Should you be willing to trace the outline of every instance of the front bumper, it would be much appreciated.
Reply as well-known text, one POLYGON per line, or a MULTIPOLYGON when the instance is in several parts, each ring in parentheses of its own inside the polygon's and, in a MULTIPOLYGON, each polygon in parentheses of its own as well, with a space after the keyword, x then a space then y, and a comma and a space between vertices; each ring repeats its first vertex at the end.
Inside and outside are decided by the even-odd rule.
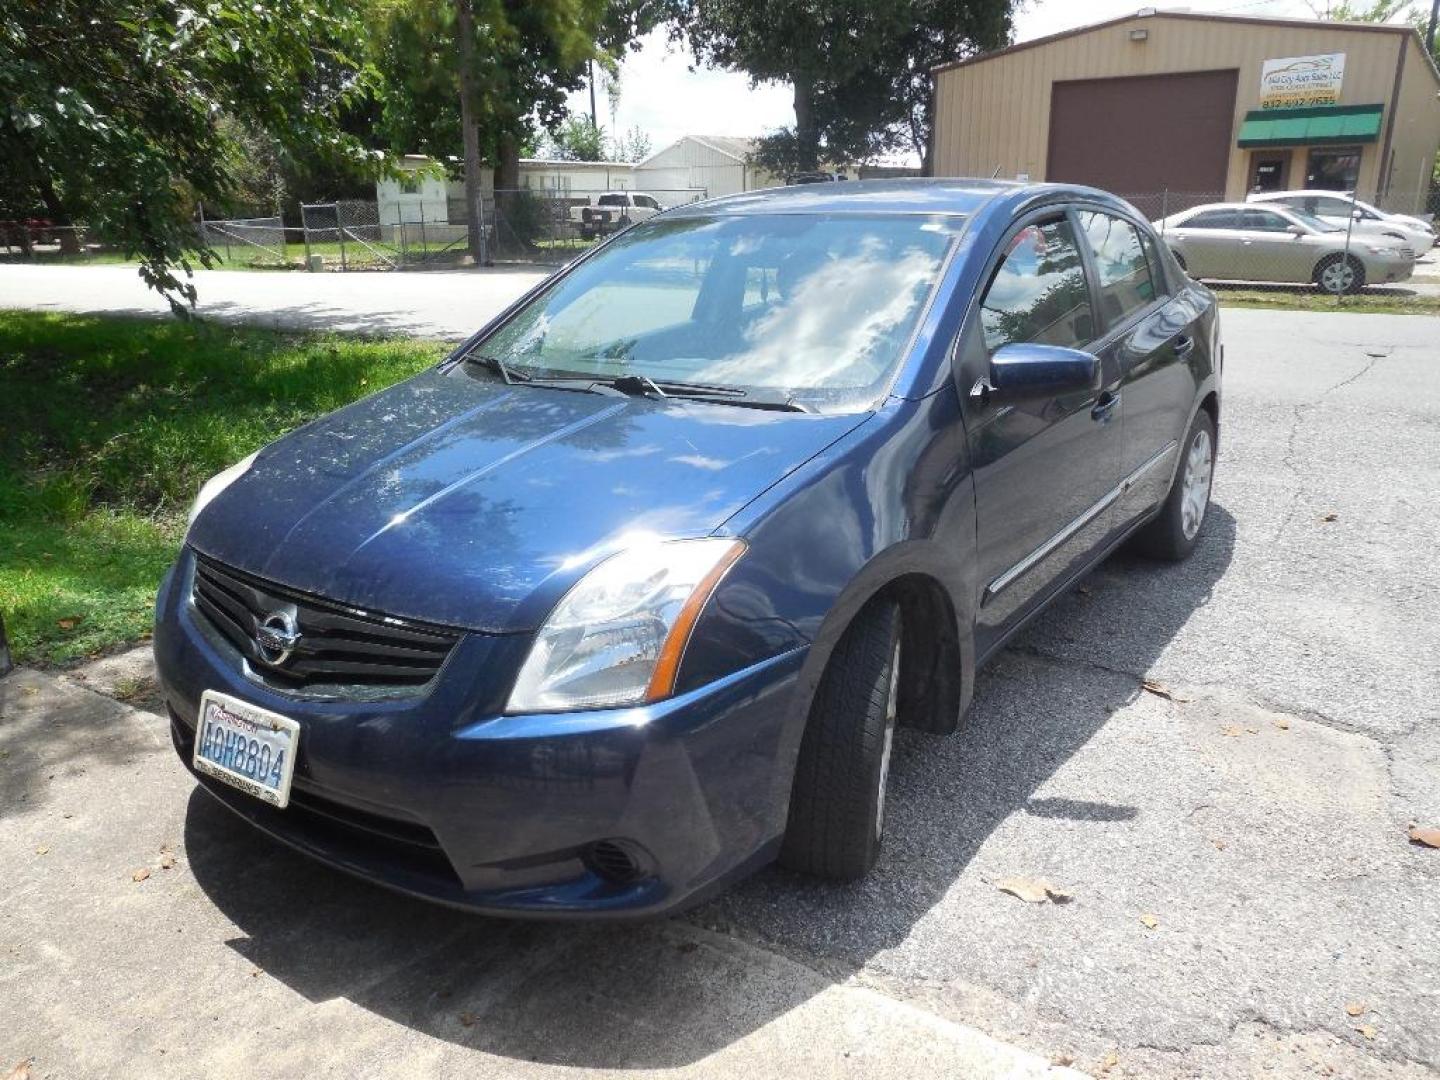
POLYGON ((505 691, 492 673, 511 671, 521 640, 477 634, 463 636, 426 694, 373 702, 321 700, 290 695, 255 683, 243 673, 236 656, 202 624, 189 599, 194 562, 187 551, 167 576, 159 593, 154 643, 157 671, 169 707, 172 742, 189 768, 200 696, 207 688, 226 692, 297 720, 302 726, 291 805, 280 811, 203 775, 196 779, 227 806, 270 835, 335 867, 405 892, 481 912, 531 916, 631 916, 667 912, 694 902, 773 858, 782 836, 799 733, 792 700, 805 649, 783 654, 684 695, 644 708, 506 717, 497 713, 505 691))

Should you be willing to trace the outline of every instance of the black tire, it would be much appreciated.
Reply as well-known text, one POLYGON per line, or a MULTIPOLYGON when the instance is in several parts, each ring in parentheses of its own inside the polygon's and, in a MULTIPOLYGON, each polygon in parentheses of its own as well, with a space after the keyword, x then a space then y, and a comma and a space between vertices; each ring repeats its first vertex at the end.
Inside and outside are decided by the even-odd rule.
POLYGON ((1352 295, 1360 292, 1365 286, 1365 273, 1363 264, 1354 256, 1345 256, 1338 254, 1333 254, 1321 260, 1316 266, 1312 279, 1320 290, 1330 295, 1343 294, 1352 295), (1351 272, 1342 284, 1326 283, 1327 269, 1347 265, 1351 272))
POLYGON ((866 875, 878 857, 883 829, 885 796, 898 697, 899 613, 895 603, 877 603, 863 610, 838 643, 817 689, 801 745, 780 861, 791 869, 835 880, 854 880, 866 875))
POLYGON ((1134 545, 1140 552, 1151 557, 1168 561, 1182 561, 1192 553, 1203 531, 1212 487, 1217 444, 1215 424, 1209 412, 1201 408, 1179 448, 1180 457, 1171 488, 1157 517, 1136 533, 1134 545), (1186 514, 1187 478, 1192 451, 1202 434, 1208 447, 1209 463, 1203 486, 1204 501, 1199 510, 1199 521, 1190 532, 1186 514))

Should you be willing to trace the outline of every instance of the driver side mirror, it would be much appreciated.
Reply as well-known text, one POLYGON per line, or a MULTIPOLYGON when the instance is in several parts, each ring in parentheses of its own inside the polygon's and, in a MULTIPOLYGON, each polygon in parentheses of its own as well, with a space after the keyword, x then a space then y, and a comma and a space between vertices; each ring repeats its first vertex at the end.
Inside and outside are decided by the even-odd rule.
POLYGON ((988 377, 979 381, 971 391, 971 396, 980 398, 986 403, 1006 403, 1053 398, 1065 394, 1092 391, 1099 386, 1100 362, 1096 356, 1078 349, 1032 343, 1011 343, 1002 346, 991 356, 988 377))
POLYGON ((1360 221, 1364 219, 1364 212, 1357 208, 1353 210, 1351 216, 1353 220, 1360 221))
POLYGON ((1306 235, 1306 231, 1301 225, 1294 223, 1289 223, 1286 228, 1287 232, 1296 237, 1300 237, 1306 235))

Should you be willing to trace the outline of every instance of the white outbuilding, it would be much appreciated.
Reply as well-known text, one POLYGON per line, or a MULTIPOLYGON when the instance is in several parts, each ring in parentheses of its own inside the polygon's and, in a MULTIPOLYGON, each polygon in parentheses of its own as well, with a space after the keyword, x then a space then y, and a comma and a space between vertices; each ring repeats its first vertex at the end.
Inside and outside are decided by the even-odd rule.
POLYGON ((722 136, 685 135, 669 146, 649 156, 635 166, 635 189, 643 191, 674 192, 692 190, 713 197, 778 185, 784 181, 747 160, 757 144, 755 139, 722 136))

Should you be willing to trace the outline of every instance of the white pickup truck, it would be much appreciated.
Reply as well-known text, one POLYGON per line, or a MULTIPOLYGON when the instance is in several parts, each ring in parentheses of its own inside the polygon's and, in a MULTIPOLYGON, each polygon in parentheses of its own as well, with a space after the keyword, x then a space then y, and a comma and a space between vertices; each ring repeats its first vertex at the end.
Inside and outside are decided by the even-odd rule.
POLYGON ((660 213, 664 208, 650 195, 628 191, 613 191, 590 196, 589 204, 571 207, 569 211, 570 220, 579 230, 581 238, 588 241, 626 227, 660 213))

